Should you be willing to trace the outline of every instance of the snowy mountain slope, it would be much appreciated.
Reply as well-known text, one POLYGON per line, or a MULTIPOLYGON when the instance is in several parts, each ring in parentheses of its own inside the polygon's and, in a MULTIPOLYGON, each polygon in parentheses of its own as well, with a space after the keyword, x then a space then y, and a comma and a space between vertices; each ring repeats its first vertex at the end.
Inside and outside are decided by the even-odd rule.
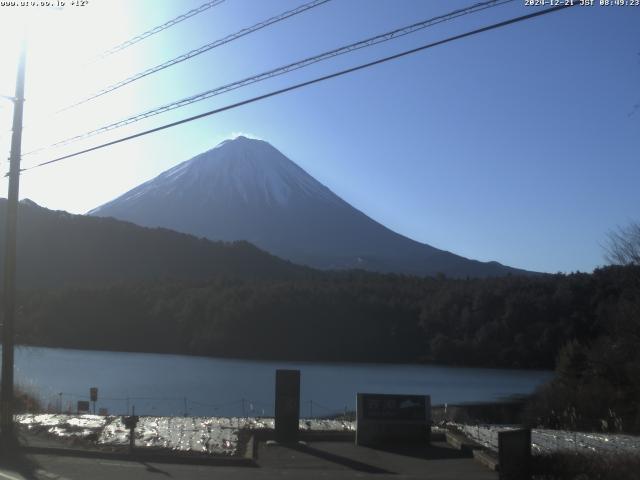
POLYGON ((89 215, 117 218, 150 227, 159 226, 215 240, 246 240, 282 258, 320 268, 361 268, 375 271, 430 275, 441 272, 451 276, 490 276, 524 272, 492 262, 487 263, 470 260, 410 239, 394 232, 373 220, 344 201, 268 143, 243 137, 223 142, 216 147, 170 169, 110 202, 90 211, 89 215))

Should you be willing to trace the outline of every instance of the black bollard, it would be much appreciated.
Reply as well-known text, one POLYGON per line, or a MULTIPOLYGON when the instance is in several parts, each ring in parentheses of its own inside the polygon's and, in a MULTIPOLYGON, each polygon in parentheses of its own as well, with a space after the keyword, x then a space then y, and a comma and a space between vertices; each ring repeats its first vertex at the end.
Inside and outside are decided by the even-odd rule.
POLYGON ((529 480, 531 477, 531 429, 518 429, 498 432, 499 468, 499 476, 500 480, 529 480))
POLYGON ((276 377, 275 421, 275 433, 277 442, 295 442, 298 438, 300 402, 300 370, 276 370, 276 377))

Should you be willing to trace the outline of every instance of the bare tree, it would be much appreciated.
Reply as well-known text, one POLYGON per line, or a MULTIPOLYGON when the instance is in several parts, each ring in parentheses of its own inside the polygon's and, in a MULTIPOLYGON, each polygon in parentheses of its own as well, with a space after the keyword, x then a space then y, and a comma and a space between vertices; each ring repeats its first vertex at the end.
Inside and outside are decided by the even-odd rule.
POLYGON ((640 266, 640 222, 633 222, 628 225, 609 232, 607 242, 605 246, 605 259, 610 263, 616 265, 633 265, 640 266))

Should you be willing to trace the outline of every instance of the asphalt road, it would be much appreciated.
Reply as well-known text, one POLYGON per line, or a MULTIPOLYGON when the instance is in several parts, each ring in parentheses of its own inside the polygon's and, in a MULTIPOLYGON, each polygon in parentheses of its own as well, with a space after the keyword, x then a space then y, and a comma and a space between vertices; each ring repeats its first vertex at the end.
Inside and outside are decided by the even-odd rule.
POLYGON ((36 454, 0 461, 0 480, 113 480, 158 480, 165 478, 196 480, 204 479, 261 480, 374 478, 379 479, 496 480, 498 475, 477 463, 466 454, 453 449, 442 443, 434 443, 428 450, 392 452, 359 447, 347 442, 319 442, 307 445, 295 445, 290 447, 259 445, 256 466, 211 466, 159 463, 36 454))

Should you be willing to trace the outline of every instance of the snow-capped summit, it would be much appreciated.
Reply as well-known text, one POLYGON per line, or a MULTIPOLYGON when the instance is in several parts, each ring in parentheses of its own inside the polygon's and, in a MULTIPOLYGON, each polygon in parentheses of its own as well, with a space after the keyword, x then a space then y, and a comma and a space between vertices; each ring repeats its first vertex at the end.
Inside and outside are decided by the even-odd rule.
POLYGON ((215 147, 162 173, 157 177, 143 184, 110 203, 88 213, 94 215, 100 215, 103 210, 116 203, 131 202, 142 196, 162 197, 174 194, 180 197, 188 193, 192 196, 196 191, 201 202, 209 199, 214 202, 224 200, 228 202, 240 201, 246 204, 284 206, 289 202, 301 195, 323 199, 328 202, 339 200, 330 190, 318 182, 267 142, 240 136, 232 140, 225 140, 215 147))
POLYGON ((240 136, 232 140, 226 140, 215 147, 162 173, 112 201, 89 212, 96 216, 109 216, 146 226, 159 226, 216 240, 246 240, 274 254, 292 261, 322 268, 361 268, 381 271, 420 274, 433 274, 440 272, 455 276, 481 276, 505 274, 514 270, 494 262, 485 263, 469 260, 415 241, 391 231, 345 202, 267 142, 240 136))

